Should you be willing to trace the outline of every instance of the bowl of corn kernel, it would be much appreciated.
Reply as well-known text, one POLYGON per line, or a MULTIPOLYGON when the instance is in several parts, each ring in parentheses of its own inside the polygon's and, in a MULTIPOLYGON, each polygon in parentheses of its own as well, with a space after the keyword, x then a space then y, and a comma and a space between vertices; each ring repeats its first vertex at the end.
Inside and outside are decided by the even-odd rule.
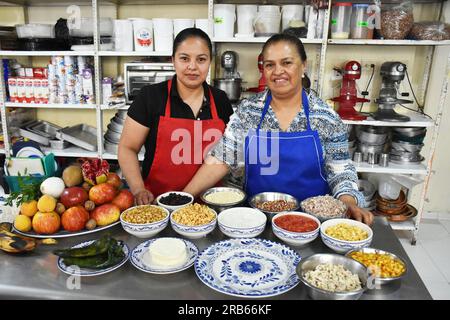
POLYGON ((373 276, 375 276, 375 284, 383 284, 403 278, 407 272, 407 264, 403 259, 392 253, 378 249, 372 248, 361 248, 363 249, 351 250, 345 255, 365 265, 373 276))
POLYGON ((321 223, 320 231, 322 240, 326 246, 338 253, 345 253, 349 251, 367 247, 371 244, 373 233, 371 228, 363 223, 355 220, 347 219, 331 219, 321 223))
POLYGON ((205 205, 195 203, 176 210, 171 213, 170 218, 171 225, 174 231, 187 238, 196 239, 204 237, 215 229, 217 221, 217 212, 205 205))
POLYGON ((124 230, 133 235, 140 238, 149 238, 155 235, 164 229, 168 225, 169 217, 169 212, 167 209, 154 205, 141 205, 132 207, 122 212, 120 216, 121 224, 124 230))

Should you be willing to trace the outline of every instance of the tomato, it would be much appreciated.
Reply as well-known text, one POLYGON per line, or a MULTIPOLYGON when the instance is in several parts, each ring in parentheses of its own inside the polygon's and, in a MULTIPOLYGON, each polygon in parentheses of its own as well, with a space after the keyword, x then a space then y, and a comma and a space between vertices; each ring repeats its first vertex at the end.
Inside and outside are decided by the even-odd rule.
POLYGON ((318 223, 312 219, 307 217, 289 214, 287 215, 281 216, 273 220, 278 227, 291 232, 309 232, 313 231, 318 228, 318 223))

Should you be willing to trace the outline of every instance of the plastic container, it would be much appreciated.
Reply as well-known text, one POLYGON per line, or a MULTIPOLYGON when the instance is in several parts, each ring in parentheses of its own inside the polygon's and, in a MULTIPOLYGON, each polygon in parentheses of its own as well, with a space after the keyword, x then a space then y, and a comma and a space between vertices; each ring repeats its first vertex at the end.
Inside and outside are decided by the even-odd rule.
POLYGON ((235 11, 237 6, 233 4, 215 4, 214 7, 214 37, 233 37, 234 33, 234 25, 236 20, 236 16, 235 11))
POLYGON ((20 25, 16 25, 16 29, 17 37, 20 38, 29 38, 27 39, 34 38, 44 38, 46 39, 55 38, 55 32, 54 25, 48 24, 24 24, 20 25))
POLYGON ((401 184, 400 184, 392 179, 393 178, 388 175, 380 175, 378 183, 378 192, 381 197, 385 199, 395 200, 399 197, 401 189, 401 184))
POLYGON ((132 21, 128 20, 114 20, 113 25, 113 39, 115 51, 129 51, 127 52, 133 51, 134 45, 134 38, 132 21))
MULTIPOLYGON (((79 20, 79 24, 75 23, 69 23, 69 20, 67 24, 69 30, 69 35, 72 37, 92 37, 93 35, 94 23, 92 18, 82 18, 79 20)), ((99 30, 100 36, 112 36, 113 32, 113 20, 110 18, 101 18, 99 22, 99 30)))
POLYGON ((157 19, 153 19, 154 39, 155 51, 162 52, 172 52, 173 40, 173 23, 172 19, 158 18, 157 19))
POLYGON ((179 32, 185 29, 194 27, 194 19, 174 19, 173 22, 173 27, 174 31, 173 32, 174 38, 176 37, 179 32))
POLYGON ((302 5, 283 5, 281 10, 282 16, 282 31, 288 28, 289 28, 289 23, 292 21, 303 21, 304 13, 304 6, 302 5))
POLYGON ((258 13, 263 13, 276 14, 280 14, 280 7, 276 5, 262 5, 258 6, 258 13))
POLYGON ((336 39, 348 39, 350 34, 350 22, 352 10, 352 2, 335 2, 332 7, 331 26, 331 38, 336 39))
POLYGON ((267 5, 263 5, 258 7, 258 13, 255 19, 253 24, 255 32, 255 36, 261 36, 266 37, 280 32, 281 12, 280 14, 279 6, 267 5))
POLYGON ((253 26, 253 22, 257 15, 258 7, 257 5, 237 5, 237 29, 239 36, 253 36, 254 32, 253 26))
POLYGON ((195 27, 202 30, 203 31, 209 35, 209 24, 208 19, 196 19, 195 22, 195 27))
POLYGON ((134 44, 134 51, 146 52, 150 52, 154 50, 154 44, 153 46, 154 41, 153 36, 153 25, 152 20, 146 19, 133 19, 132 22, 133 26, 134 44))
POLYGON ((351 39, 368 39, 368 30, 369 32, 368 23, 368 16, 367 10, 369 6, 368 4, 353 4, 352 11, 350 29, 350 35, 351 39))

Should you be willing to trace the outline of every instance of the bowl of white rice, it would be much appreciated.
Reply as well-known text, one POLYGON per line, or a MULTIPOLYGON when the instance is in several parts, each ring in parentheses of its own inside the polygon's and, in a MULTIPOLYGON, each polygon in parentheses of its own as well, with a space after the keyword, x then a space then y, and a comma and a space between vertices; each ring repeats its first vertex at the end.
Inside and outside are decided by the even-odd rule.
POLYGON ((226 235, 232 238, 250 238, 258 236, 265 230, 267 219, 266 215, 259 210, 253 208, 243 207, 237 207, 224 210, 218 215, 218 221, 219 229, 226 235))
POLYGON ((246 199, 246 193, 242 190, 237 188, 229 187, 214 187, 205 191, 200 197, 203 202, 213 208, 218 212, 220 212, 226 209, 237 206, 244 202, 246 199))

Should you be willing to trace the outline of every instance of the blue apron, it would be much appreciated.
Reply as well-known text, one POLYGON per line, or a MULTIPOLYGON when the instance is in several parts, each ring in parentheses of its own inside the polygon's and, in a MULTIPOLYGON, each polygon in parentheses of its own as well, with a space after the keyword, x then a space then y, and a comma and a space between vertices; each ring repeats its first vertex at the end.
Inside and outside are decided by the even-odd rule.
POLYGON ((272 96, 268 93, 260 121, 256 130, 250 130, 245 140, 245 159, 246 191, 249 197, 261 192, 281 192, 293 195, 300 201, 313 196, 329 194, 329 188, 328 183, 323 172, 324 162, 322 148, 318 133, 310 128, 308 97, 303 89, 302 94, 303 107, 308 125, 306 131, 300 132, 264 131, 260 129, 263 120, 269 108, 272 96))

